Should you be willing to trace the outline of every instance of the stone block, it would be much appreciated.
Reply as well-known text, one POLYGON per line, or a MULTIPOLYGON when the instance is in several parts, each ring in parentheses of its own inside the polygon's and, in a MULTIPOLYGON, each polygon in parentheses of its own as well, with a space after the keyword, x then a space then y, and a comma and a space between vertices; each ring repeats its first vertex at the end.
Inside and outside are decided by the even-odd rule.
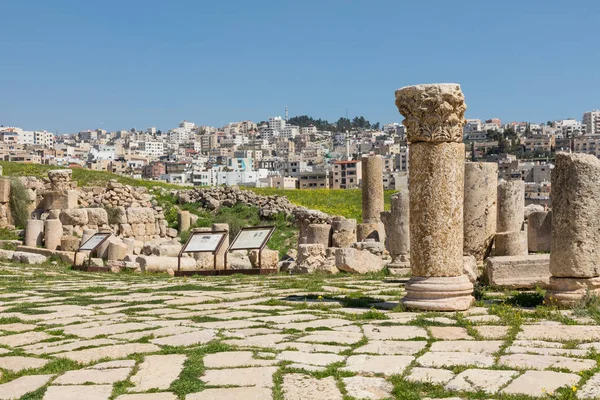
POLYGON ((515 231, 511 232, 500 232, 495 234, 495 256, 515 256, 526 255, 528 254, 527 235, 527 231, 515 231))
POLYGON ((489 257, 486 261, 484 273, 490 285, 519 289, 529 289, 534 288, 539 285, 544 286, 549 285, 550 275, 549 265, 550 261, 550 255, 546 254, 541 254, 537 255, 511 256, 505 256, 489 257))
POLYGON ((10 200, 10 191, 11 183, 9 179, 0 179, 0 203, 8 203, 10 200))
POLYGON ((384 261, 379 257, 374 255, 367 250, 360 250, 352 248, 340 248, 335 250, 335 265, 339 270, 353 273, 364 274, 370 272, 377 272, 381 270, 385 267, 384 261))
POLYGON ((31 265, 36 264, 42 264, 47 261, 47 257, 39 254, 23 252, 21 251, 15 251, 13 254, 12 261, 31 265))
POLYGON ((88 213, 86 209, 65 209, 60 212, 59 219, 62 224, 69 225, 88 225, 88 213))
MULTIPOLYGON (((178 262, 178 257, 146 256, 138 256, 135 261, 139 264, 143 272, 166 272, 169 268, 177 272, 178 262)), ((181 258, 181 269, 186 271, 197 270, 196 265, 196 261, 192 258, 187 257, 185 258, 181 258)))
POLYGON ((73 252, 78 250, 81 241, 80 238, 73 236, 64 236, 61 238, 60 249, 63 251, 71 251, 73 252))
POLYGON ((109 223, 108 219, 108 215, 107 211, 103 208, 89 208, 86 209, 88 217, 88 224, 101 226, 109 223))
MULTIPOLYGON (((261 258, 262 264, 262 269, 276 269, 278 265, 279 259, 279 252, 275 250, 271 250, 266 248, 262 252, 261 258)), ((251 263, 253 268, 259 268, 259 250, 251 250, 249 253, 249 259, 251 263)))
POLYGON ((357 241, 362 242, 368 239, 372 239, 378 242, 385 243, 385 225, 381 222, 375 222, 373 223, 361 223, 357 225, 357 241))
POLYGON ((541 212, 533 212, 529 215, 527 227, 528 248, 529 252, 542 252, 549 253, 551 249, 552 225, 552 211, 543 211, 541 212))

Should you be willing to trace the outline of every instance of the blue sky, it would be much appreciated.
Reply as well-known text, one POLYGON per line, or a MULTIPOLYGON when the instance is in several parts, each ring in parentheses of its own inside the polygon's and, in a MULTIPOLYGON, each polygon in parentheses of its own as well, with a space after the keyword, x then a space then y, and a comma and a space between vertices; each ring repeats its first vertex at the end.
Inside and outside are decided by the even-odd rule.
POLYGON ((172 128, 182 119, 213 126, 244 119, 258 121, 282 114, 287 103, 291 116, 304 114, 334 120, 347 113, 383 123, 402 120, 394 105, 394 89, 411 84, 443 82, 460 82, 468 105, 467 117, 539 121, 572 117, 580 119, 584 111, 600 107, 600 0, 560 1, 556 0, 360 1, 155 1, 151 0, 91 1, 0 1, 3 31, 0 37, 0 124, 70 133, 100 127, 111 130, 156 126, 160 129, 172 128))

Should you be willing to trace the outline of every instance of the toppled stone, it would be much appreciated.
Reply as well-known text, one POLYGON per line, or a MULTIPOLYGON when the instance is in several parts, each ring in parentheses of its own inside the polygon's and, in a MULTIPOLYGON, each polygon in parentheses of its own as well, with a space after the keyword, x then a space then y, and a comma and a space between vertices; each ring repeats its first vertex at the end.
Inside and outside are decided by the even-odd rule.
POLYGON ((336 267, 340 270, 352 273, 365 274, 365 273, 381 271, 385 266, 384 262, 380 257, 373 255, 369 250, 360 250, 353 248, 340 248, 335 250, 336 267))

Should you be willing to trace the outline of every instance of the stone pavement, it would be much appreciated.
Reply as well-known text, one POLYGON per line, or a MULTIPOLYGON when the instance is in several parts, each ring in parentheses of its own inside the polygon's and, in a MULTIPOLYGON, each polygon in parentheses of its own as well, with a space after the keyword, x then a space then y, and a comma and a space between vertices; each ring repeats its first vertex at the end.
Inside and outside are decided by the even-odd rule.
MULTIPOLYGON (((180 278, 147 275, 74 273, 60 269, 7 265, 0 266, 0 399, 87 400, 212 400, 409 399, 442 398, 467 399, 600 398, 600 325, 582 309, 577 312, 546 307, 528 308, 507 305, 507 294, 487 292, 479 305, 464 313, 419 313, 403 311, 397 302, 403 295, 405 278, 344 276, 180 278)), ((535 292, 520 296, 536 299, 535 292)))

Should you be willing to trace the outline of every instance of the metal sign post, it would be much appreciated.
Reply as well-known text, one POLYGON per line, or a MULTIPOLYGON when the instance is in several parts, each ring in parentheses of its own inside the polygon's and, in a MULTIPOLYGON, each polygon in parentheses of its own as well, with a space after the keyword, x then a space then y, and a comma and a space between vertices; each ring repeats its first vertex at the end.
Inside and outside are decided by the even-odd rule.
POLYGON ((209 231, 207 232, 192 232, 190 236, 182 248, 178 255, 178 268, 175 274, 177 276, 192 274, 201 271, 181 271, 181 258, 184 253, 196 253, 209 252, 213 254, 214 263, 213 263, 215 272, 217 269, 217 255, 223 244, 227 236, 228 232, 226 231, 209 231))
POLYGON ((74 263, 72 269, 76 270, 80 270, 88 272, 107 272, 109 268, 103 267, 91 266, 91 255, 95 250, 97 256, 97 249, 107 240, 112 236, 112 233, 104 232, 100 232, 102 233, 97 233, 90 237, 87 241, 80 245, 79 249, 75 251, 74 263), (84 251, 89 251, 88 255, 87 264, 87 268, 85 265, 79 266, 75 265, 77 258, 77 253, 81 252, 84 251))
POLYGON ((258 261, 259 267, 258 269, 254 268, 250 270, 239 270, 239 273, 252 274, 261 274, 276 273, 278 269, 262 269, 262 252, 275 230, 275 226, 259 226, 253 227, 242 228, 238 233, 225 253, 225 269, 227 269, 227 257, 229 252, 237 250, 258 250, 258 261))

